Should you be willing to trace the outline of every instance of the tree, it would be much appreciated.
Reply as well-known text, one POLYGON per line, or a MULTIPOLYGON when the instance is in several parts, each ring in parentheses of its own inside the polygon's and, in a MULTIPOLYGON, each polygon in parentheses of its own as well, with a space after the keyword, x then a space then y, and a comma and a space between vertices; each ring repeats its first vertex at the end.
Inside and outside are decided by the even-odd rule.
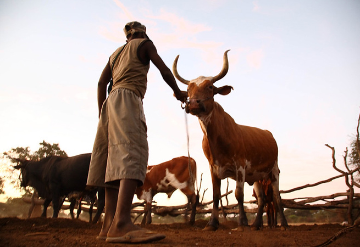
POLYGON ((29 148, 29 147, 24 148, 22 147, 13 148, 9 151, 3 153, 5 157, 6 158, 10 159, 13 163, 17 163, 17 159, 24 159, 36 161, 49 156, 62 156, 67 157, 67 153, 64 151, 60 149, 59 144, 54 143, 53 145, 44 141, 40 143, 39 142, 40 146, 39 150, 38 150, 33 153, 32 154, 29 148))
POLYGON ((4 181, 2 177, 0 177, 0 194, 4 194, 5 193, 3 189, 4 185, 4 181))
POLYGON ((350 147, 351 149, 349 154, 350 162, 348 162, 352 165, 357 166, 355 167, 360 167, 360 162, 359 151, 358 151, 360 147, 359 146, 356 138, 351 142, 350 147))
POLYGON ((50 156, 63 156, 67 157, 67 156, 66 152, 60 149, 59 144, 52 144, 52 145, 44 141, 39 145, 41 146, 38 151, 37 151, 33 154, 36 156, 37 160, 50 156))
MULTIPOLYGON (((360 118, 360 114, 359 116, 357 128, 357 133, 356 138, 353 139, 350 145, 351 149, 349 155, 350 160, 349 163, 351 165, 355 168, 356 168, 360 169, 360 147, 359 132, 360 118)), ((359 172, 358 173, 359 175, 359 172)), ((360 181, 360 178, 359 179, 360 181)))
MULTIPOLYGON (((33 152, 30 151, 29 147, 19 147, 13 148, 9 151, 3 153, 3 158, 8 159, 12 162, 9 163, 18 163, 18 159, 24 160, 28 160, 37 161, 43 158, 50 156, 62 156, 66 157, 68 156, 66 152, 60 149, 59 144, 51 144, 44 141, 40 143, 40 147, 37 151, 33 152)), ((14 170, 11 164, 9 168, 9 165, 6 170, 6 174, 4 178, 0 179, 0 194, 4 193, 3 188, 5 181, 6 180, 15 187, 20 187, 19 179, 19 173, 14 171, 14 170)), ((25 194, 32 192, 29 189, 25 189, 25 194)))

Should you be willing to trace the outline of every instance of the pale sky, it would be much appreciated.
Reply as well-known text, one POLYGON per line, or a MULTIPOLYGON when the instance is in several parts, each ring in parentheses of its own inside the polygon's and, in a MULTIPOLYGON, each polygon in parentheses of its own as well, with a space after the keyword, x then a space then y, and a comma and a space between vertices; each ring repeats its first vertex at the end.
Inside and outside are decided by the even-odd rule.
MULTIPOLYGON (((360 2, 355 0, 253 1, 225 0, 141 1, 119 0, 85 1, 24 1, 2 0, 0 4, 0 153, 12 148, 29 146, 32 151, 36 151, 42 141, 56 143, 71 156, 92 151, 98 119, 96 92, 98 79, 111 54, 126 41, 122 30, 125 23, 136 20, 146 25, 148 35, 153 41, 165 63, 171 68, 175 57, 179 54, 178 70, 182 77, 189 80, 201 76, 214 76, 221 70, 223 53, 229 49, 229 73, 215 85, 231 85, 235 89, 228 95, 214 97, 238 124, 248 125, 270 130, 277 141, 279 148, 280 190, 285 190, 326 179, 339 174, 332 168, 331 150, 325 144, 335 146, 337 164, 340 169, 345 169, 342 156, 356 132, 357 121, 360 111, 360 2)), ((155 66, 151 64, 148 80, 148 89, 143 102, 148 126, 149 164, 153 165, 187 154, 185 115, 172 91, 163 80, 155 66)), ((212 187, 208 163, 201 148, 202 132, 196 116, 188 115, 190 146, 190 155, 197 161, 198 183, 203 172, 202 189, 208 188, 204 201, 212 200, 212 187)), ((289 198, 326 195, 346 191, 346 186, 343 178, 322 186, 282 195, 282 198, 289 198)), ((154 198, 161 205, 177 205, 187 202, 179 191, 169 200, 165 195, 154 198)), ((252 187, 246 186, 245 200, 252 200, 252 187)), ((222 191, 226 190, 226 180, 222 180, 222 191)), ((235 198, 233 193, 229 199, 235 204, 235 198)), ((179 87, 186 91, 186 86, 179 83, 179 87)), ((233 181, 228 189, 235 190, 233 181)))

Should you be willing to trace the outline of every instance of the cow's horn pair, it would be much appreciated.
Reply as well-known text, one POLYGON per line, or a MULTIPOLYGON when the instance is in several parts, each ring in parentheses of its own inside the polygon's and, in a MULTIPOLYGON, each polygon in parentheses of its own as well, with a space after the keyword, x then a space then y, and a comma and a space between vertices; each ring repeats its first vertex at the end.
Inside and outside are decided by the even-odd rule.
MULTIPOLYGON (((229 50, 226 50, 223 57, 223 67, 221 71, 217 76, 213 77, 213 83, 221 79, 227 74, 229 66, 227 54, 229 50)), ((177 67, 177 63, 179 56, 178 54, 174 61, 173 66, 173 72, 175 77, 181 82, 187 85, 188 85, 190 81, 184 79, 178 74, 177 67)))

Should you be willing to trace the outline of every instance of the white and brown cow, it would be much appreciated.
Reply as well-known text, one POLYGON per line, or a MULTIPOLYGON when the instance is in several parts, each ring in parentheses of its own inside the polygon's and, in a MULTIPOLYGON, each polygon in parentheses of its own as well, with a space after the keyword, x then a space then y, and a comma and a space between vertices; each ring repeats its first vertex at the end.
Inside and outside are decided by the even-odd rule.
POLYGON ((196 207, 198 200, 197 196, 195 193, 196 171, 196 163, 194 159, 183 156, 152 166, 148 166, 145 180, 143 186, 137 188, 136 193, 139 200, 145 200, 146 204, 145 209, 145 214, 142 223, 151 224, 151 209, 153 197, 158 193, 167 193, 169 198, 170 198, 174 191, 178 189, 182 191, 188 198, 188 209, 191 205, 190 225, 195 222, 196 207), (189 165, 192 168, 189 170, 189 165))
POLYGON ((188 85, 187 89, 189 98, 185 108, 187 113, 197 116, 204 135, 202 143, 203 151, 209 162, 213 186, 213 208, 211 218, 205 230, 216 230, 219 224, 218 217, 218 208, 220 193, 221 179, 229 177, 236 181, 236 185, 235 196, 238 202, 239 208, 239 227, 248 226, 248 221, 245 213, 243 204, 244 196, 244 182, 254 186, 258 199, 258 211, 257 216, 252 226, 258 229, 261 225, 261 218, 263 213, 264 197, 264 193, 261 186, 258 181, 265 179, 270 179, 272 184, 274 200, 281 218, 281 225, 286 228, 287 222, 283 212, 279 190, 278 148, 275 140, 269 131, 242 125, 238 125, 230 115, 224 111, 220 104, 214 101, 214 95, 218 94, 225 95, 229 94, 233 88, 229 86, 215 87, 214 83, 222 78, 227 74, 228 68, 227 50, 224 54, 223 67, 220 73, 214 77, 207 77, 201 76, 190 81, 183 79, 177 71, 177 67, 178 55, 173 63, 173 72, 176 78, 184 84, 188 85))

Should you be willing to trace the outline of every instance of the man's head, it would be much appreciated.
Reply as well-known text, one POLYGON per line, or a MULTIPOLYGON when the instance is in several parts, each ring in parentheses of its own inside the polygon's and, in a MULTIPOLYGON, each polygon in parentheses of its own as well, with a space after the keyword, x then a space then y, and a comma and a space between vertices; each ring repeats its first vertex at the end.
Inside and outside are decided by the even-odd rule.
POLYGON ((146 27, 139 22, 135 21, 134 21, 126 24, 124 28, 124 32, 127 39, 131 36, 135 34, 136 33, 142 33, 146 34, 146 27))

